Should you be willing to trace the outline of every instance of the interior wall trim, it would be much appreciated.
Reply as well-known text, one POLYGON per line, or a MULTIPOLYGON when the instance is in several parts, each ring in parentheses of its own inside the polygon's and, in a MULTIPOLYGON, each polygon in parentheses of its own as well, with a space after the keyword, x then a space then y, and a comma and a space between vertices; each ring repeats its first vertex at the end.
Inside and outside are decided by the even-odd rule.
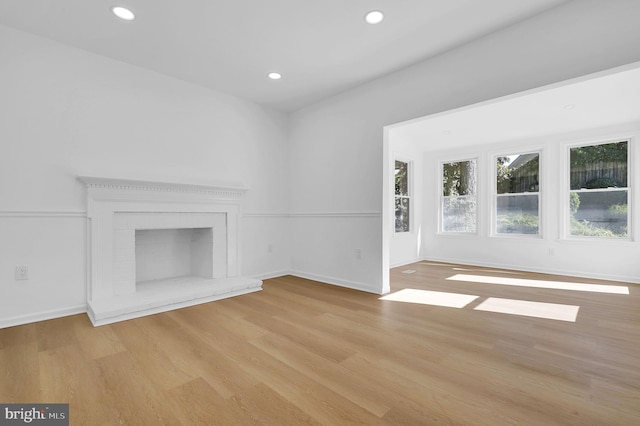
POLYGON ((242 214, 243 219, 244 218, 288 218, 291 216, 287 213, 265 213, 256 212, 252 213, 246 213, 242 214))
POLYGON ((87 305, 84 304, 77 305, 54 310, 38 312, 5 318, 0 319, 0 329, 43 321, 78 314, 83 314, 87 312, 87 305))
POLYGON ((380 289, 372 287, 370 283, 357 282, 348 280, 341 279, 324 275, 305 272, 299 270, 291 269, 288 274, 297 277, 319 282, 325 284, 333 285, 374 294, 382 294, 380 289))
POLYGON ((315 212, 293 213, 292 212, 291 217, 296 218, 376 218, 381 217, 381 212, 373 211, 363 211, 359 212, 315 212))
POLYGON ((243 214, 243 218, 321 218, 376 218, 381 217, 381 212, 367 211, 363 211, 361 212, 313 212, 291 213, 247 213, 243 214))
POLYGON ((87 211, 74 211, 52 210, 44 211, 46 210, 20 211, 4 211, 0 210, 0 218, 6 217, 7 218, 39 218, 62 217, 87 218, 87 211))
POLYGON ((486 262, 470 259, 461 259, 446 257, 429 256, 431 257, 425 257, 420 261, 447 263, 457 265, 464 265, 500 269, 557 275, 573 277, 577 279, 583 278, 586 279, 594 279, 610 281, 616 281, 627 284, 636 284, 640 285, 640 278, 635 276, 586 273, 583 271, 578 271, 569 269, 555 268, 547 268, 533 267, 525 265, 510 264, 495 262, 486 262))
MULTIPOLYGON (((381 212, 366 211, 361 212, 314 212, 292 213, 263 213, 259 212, 253 213, 245 213, 241 216, 244 218, 368 218, 376 218, 381 217, 381 212)), ((87 211, 81 211, 47 210, 26 210, 20 211, 0 210, 0 217, 66 217, 87 218, 87 211)))

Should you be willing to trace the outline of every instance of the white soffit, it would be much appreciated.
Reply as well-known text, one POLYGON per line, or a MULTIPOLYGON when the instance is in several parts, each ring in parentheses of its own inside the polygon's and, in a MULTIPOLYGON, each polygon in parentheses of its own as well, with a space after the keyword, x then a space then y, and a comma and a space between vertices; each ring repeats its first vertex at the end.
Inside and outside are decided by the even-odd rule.
POLYGON ((431 151, 485 144, 524 140, 550 135, 559 135, 591 129, 603 128, 636 122, 640 124, 640 63, 620 71, 615 71, 607 75, 590 77, 535 90, 530 93, 519 94, 467 107, 390 126, 391 141, 401 141, 423 151, 431 151))
POLYGON ((136 15, 135 21, 125 22, 115 17, 110 10, 114 3, 102 1, 70 0, 9 0, 0 2, 0 24, 8 26, 200 85, 285 110, 291 111, 360 84, 441 53, 567 2, 569 0, 446 0, 436 1, 414 0, 328 0, 316 1, 282 0, 261 1, 251 0, 133 0, 120 4, 131 9, 136 15), (364 23, 363 15, 374 8, 383 11, 386 19, 377 26, 364 23), (274 69, 283 74, 284 78, 276 84, 265 76, 274 69))

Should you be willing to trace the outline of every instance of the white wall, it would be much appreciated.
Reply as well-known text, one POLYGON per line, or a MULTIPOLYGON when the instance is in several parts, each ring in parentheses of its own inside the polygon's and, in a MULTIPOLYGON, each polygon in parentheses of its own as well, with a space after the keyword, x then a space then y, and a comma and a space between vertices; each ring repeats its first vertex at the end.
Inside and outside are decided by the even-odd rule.
POLYGON ((640 211, 634 202, 640 198, 640 187, 637 174, 632 167, 629 196, 632 214, 630 222, 630 239, 591 239, 568 237, 564 224, 568 222, 568 145, 586 144, 631 138, 629 154, 630 164, 640 164, 640 154, 637 145, 640 134, 640 123, 630 123, 604 129, 592 129, 573 133, 498 144, 424 152, 424 202, 432 204, 432 208, 425 210, 423 231, 423 258, 431 260, 578 276, 640 283, 640 267, 635 259, 640 258, 639 226, 640 222, 640 211), (522 237, 512 236, 491 236, 493 222, 495 155, 535 151, 541 152, 540 183, 540 213, 541 235, 522 237), (440 180, 440 163, 467 158, 471 155, 478 160, 478 235, 443 234, 438 231, 438 219, 441 189, 440 180))
POLYGON ((0 236, 0 327, 84 310, 86 274, 86 201, 83 187, 76 179, 77 174, 194 183, 238 183, 249 187, 244 203, 243 242, 243 274, 262 275, 289 269, 287 216, 273 218, 268 214, 288 211, 288 160, 287 115, 245 101, 11 29, 0 26, 0 236), (14 281, 15 265, 29 265, 29 281, 14 281))
POLYGON ((640 60, 640 29, 635 20, 640 14, 640 2, 629 0, 602 1, 583 0, 572 2, 461 47, 294 113, 291 118, 292 210, 299 213, 319 210, 335 212, 379 212, 381 220, 353 218, 345 228, 345 218, 327 217, 319 218, 307 226, 294 225, 293 246, 295 268, 336 283, 345 280, 357 287, 380 293, 387 290, 389 256, 386 252, 391 243, 391 223, 382 213, 391 200, 385 199, 390 176, 383 176, 383 162, 389 163, 389 148, 384 146, 383 126, 487 100, 640 60), (351 254, 354 247, 362 247, 362 261, 351 254), (317 238, 315 226, 322 226, 322 239, 317 238), (333 258, 344 254, 338 265, 333 258), (364 260, 368 268, 358 269, 364 260), (387 222, 383 233, 383 219, 387 222))

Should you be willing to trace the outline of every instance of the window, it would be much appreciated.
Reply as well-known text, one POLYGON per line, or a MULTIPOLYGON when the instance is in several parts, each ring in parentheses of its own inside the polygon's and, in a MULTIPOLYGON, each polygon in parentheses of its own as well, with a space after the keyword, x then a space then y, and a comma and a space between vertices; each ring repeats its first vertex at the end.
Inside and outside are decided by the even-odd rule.
POLYGON ((496 234, 539 234, 539 162, 540 156, 538 152, 500 156, 496 157, 496 234))
POLYGON ((570 148, 569 172, 570 187, 569 200, 570 222, 570 235, 575 236, 614 238, 624 238, 629 236, 628 223, 629 214, 628 207, 628 141, 621 141, 595 145, 574 147, 570 148))
POLYGON ((442 189, 441 212, 441 229, 444 232, 459 233, 476 233, 476 189, 477 183, 476 160, 442 163, 442 189))
POLYGON ((395 232, 410 232, 410 213, 411 199, 409 187, 409 163, 396 160, 395 163, 395 232))

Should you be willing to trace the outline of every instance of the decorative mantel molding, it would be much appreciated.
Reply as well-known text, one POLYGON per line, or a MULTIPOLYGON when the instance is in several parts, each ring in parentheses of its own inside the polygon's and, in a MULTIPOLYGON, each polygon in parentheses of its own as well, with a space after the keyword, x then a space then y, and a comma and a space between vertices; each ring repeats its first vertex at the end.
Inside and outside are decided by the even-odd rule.
POLYGON ((127 191, 150 192, 158 192, 182 194, 197 194, 211 198, 222 200, 240 200, 248 188, 237 186, 209 185, 182 183, 148 181, 140 180, 120 179, 86 176, 79 176, 78 180, 85 184, 88 190, 99 191, 127 191))

